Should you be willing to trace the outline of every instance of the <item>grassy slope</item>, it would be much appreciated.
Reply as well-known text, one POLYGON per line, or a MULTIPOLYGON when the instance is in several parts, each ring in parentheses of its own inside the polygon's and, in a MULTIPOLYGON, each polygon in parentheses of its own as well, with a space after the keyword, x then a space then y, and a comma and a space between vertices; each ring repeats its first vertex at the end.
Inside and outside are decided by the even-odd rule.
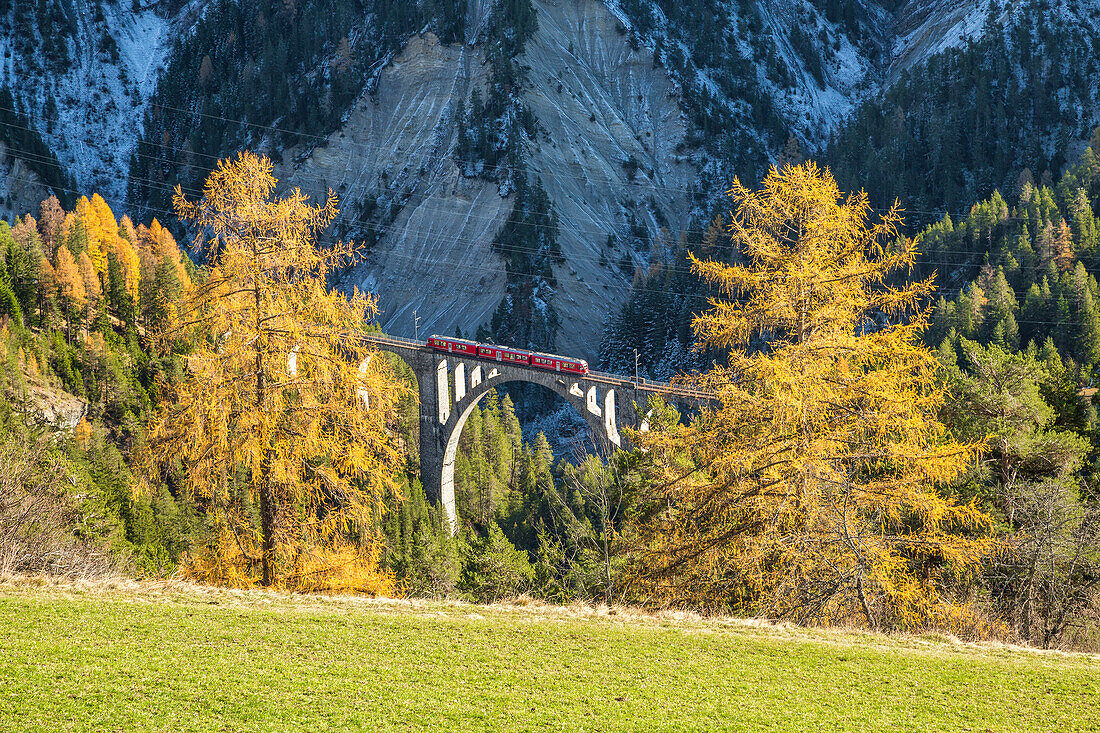
POLYGON ((589 611, 334 599, 157 586, 32 588, 0 584, 0 730, 357 730, 701 730, 790 731, 1094 730, 1100 727, 1100 658, 965 645, 939 639, 907 639, 691 619, 610 616, 589 611))

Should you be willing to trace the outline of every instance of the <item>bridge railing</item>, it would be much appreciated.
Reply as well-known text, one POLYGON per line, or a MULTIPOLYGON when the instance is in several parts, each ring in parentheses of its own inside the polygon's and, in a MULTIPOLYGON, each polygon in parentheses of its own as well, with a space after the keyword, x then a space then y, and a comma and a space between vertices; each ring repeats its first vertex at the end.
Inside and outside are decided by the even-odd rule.
POLYGON ((660 394, 706 401, 713 401, 716 396, 712 393, 673 384, 642 379, 635 380, 617 375, 599 372, 591 372, 585 376, 593 381, 605 384, 660 394))
POLYGON ((428 344, 424 341, 421 341, 374 332, 365 334, 365 340, 375 343, 404 346, 411 348, 423 348, 428 344))

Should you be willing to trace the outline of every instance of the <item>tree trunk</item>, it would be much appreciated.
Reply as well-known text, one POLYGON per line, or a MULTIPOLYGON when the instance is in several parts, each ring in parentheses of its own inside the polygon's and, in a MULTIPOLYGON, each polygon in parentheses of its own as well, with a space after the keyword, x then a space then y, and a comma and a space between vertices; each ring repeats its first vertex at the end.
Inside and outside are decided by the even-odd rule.
POLYGON ((610 559, 611 506, 610 490, 604 479, 600 479, 600 491, 598 495, 601 518, 601 540, 603 555, 603 562, 605 577, 605 602, 610 606, 613 596, 613 582, 610 559))
MULTIPOLYGON (((265 429, 262 441, 264 453, 261 464, 261 473, 259 490, 262 543, 262 586, 271 588, 275 582, 275 540, 274 536, 276 508, 271 482, 271 456, 268 436, 265 429)), ((256 326, 255 348, 256 388, 256 403, 258 411, 262 414, 266 409, 266 384, 263 366, 264 342, 261 324, 262 301, 258 282, 254 290, 256 326)))
POLYGON ((859 600, 869 626, 873 630, 877 630, 878 626, 870 608, 868 600, 865 593, 863 573, 861 571, 857 581, 857 591, 859 600))
POLYGON ((265 456, 262 472, 262 484, 260 488, 260 510, 262 541, 262 586, 271 588, 275 582, 275 544, 274 535, 276 508, 270 480, 270 460, 265 456))

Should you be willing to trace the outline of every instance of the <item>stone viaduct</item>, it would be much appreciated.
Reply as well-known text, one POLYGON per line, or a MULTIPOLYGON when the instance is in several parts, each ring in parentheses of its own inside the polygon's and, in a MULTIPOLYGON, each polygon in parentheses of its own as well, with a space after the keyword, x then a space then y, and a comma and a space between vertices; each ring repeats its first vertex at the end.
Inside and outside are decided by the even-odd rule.
POLYGON ((646 415, 637 413, 648 405, 649 394, 659 394, 668 401, 688 406, 708 401, 707 395, 665 383, 632 380, 612 375, 593 372, 583 376, 561 373, 441 352, 431 348, 424 342, 372 333, 365 338, 380 350, 399 355, 417 375, 419 396, 419 442, 422 482, 429 500, 441 503, 454 530, 457 520, 454 491, 454 471, 459 439, 464 424, 478 402, 491 390, 510 382, 527 382, 541 385, 561 396, 579 412, 588 423, 594 440, 604 448, 623 447, 625 440, 619 429, 626 426, 642 430, 647 429, 646 415))

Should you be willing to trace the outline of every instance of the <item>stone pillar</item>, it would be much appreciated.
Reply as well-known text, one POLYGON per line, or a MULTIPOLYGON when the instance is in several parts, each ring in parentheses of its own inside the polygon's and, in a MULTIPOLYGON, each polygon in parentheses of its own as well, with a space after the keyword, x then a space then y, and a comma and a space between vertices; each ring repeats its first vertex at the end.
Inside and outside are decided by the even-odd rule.
POLYGON ((454 401, 456 406, 465 398, 467 390, 466 387, 466 370, 464 362, 456 362, 454 369, 454 401))
POLYGON ((586 399, 586 408, 590 414, 600 417, 603 415, 599 404, 596 386, 590 386, 587 392, 586 399))
POLYGON ((439 421, 440 410, 435 359, 428 355, 424 355, 418 360, 420 364, 412 365, 417 372, 420 403, 419 408, 419 443, 422 484, 429 502, 438 504, 441 500, 442 489, 441 485, 443 454, 445 440, 444 427, 439 421))
POLYGON ((617 427, 616 402, 615 389, 608 389, 605 396, 605 405, 604 410, 605 428, 607 439, 617 447, 621 447, 622 443, 617 427))

